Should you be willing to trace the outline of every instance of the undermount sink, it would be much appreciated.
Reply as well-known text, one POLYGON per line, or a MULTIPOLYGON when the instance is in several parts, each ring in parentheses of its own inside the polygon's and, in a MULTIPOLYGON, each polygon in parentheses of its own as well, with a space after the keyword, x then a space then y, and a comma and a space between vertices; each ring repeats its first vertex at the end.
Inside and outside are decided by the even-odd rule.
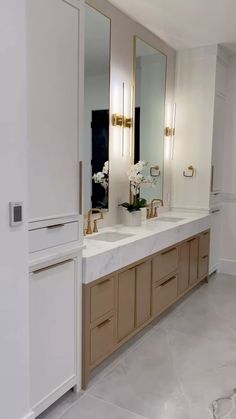
POLYGON ((129 237, 133 236, 133 234, 129 234, 110 231, 111 232, 105 232, 87 237, 86 238, 93 240, 95 240, 107 242, 115 242, 129 237))
POLYGON ((152 221, 167 222, 173 222, 173 223, 181 221, 185 219, 186 218, 174 217, 162 216, 164 217, 159 217, 152 221))

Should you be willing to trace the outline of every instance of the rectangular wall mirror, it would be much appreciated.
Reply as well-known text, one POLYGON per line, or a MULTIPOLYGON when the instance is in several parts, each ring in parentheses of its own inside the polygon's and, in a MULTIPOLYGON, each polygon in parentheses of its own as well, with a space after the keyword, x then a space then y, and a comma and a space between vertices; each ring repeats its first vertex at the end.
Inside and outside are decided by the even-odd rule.
POLYGON ((146 169, 145 175, 155 177, 155 186, 149 187, 142 187, 140 191, 140 197, 145 198, 148 203, 154 198, 158 198, 162 199, 163 195, 164 147, 165 104, 166 86, 166 71, 167 59, 165 55, 137 37, 134 38, 134 50, 135 98, 134 121, 134 139, 133 144, 134 148, 133 153, 135 164, 140 160, 148 162, 146 169))
POLYGON ((84 211, 86 212, 92 208, 96 208, 108 210, 109 195, 109 123, 110 119, 109 114, 110 90, 110 19, 98 11, 86 4, 85 9, 85 71, 84 78, 85 110, 85 126, 84 133, 85 137, 84 156, 84 211))

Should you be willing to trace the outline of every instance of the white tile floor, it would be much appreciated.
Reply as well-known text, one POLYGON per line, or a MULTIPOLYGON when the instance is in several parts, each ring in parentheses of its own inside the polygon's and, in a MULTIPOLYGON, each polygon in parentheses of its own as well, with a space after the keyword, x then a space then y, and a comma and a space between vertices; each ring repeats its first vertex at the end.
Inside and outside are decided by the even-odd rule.
POLYGON ((147 329, 127 347, 123 349, 111 360, 92 378, 88 390, 82 395, 68 394, 39 418, 42 419, 184 419, 236 419, 235 396, 232 390, 236 388, 236 277, 224 275, 215 275, 210 280, 209 284, 204 284, 199 287, 180 303, 162 317, 160 321, 147 329), (213 403, 216 399, 227 398, 213 403))

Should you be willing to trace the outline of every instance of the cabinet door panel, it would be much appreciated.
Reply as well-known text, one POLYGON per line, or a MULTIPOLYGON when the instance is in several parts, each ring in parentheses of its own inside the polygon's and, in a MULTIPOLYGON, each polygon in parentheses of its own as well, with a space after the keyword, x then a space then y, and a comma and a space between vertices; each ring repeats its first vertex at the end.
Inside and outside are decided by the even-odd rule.
POLYGON ((220 209, 216 209, 211 211, 211 216, 210 214, 211 222, 211 230, 210 251, 210 273, 214 272, 218 267, 219 263, 220 249, 219 250, 220 238, 221 220, 222 214, 221 216, 221 211, 220 209))
POLYGON ((126 337, 130 333, 134 330, 135 324, 135 268, 126 271, 118 275, 118 339, 119 341, 126 337))
POLYGON ((30 220, 74 214, 78 213, 78 83, 79 43, 79 11, 62 0, 30 0, 27 5, 27 37, 28 59, 28 107, 29 111, 28 124, 29 148, 29 214, 30 220))
POLYGON ((195 238, 189 242, 190 248, 190 258, 189 277, 189 284, 190 286, 197 282, 198 278, 198 238, 195 238))
POLYGON ((204 232, 206 233, 201 234, 199 238, 199 257, 201 258, 209 255, 209 241, 210 237, 209 236, 209 232, 204 232))
POLYGON ((189 278, 190 258, 190 243, 186 242, 179 247, 179 266, 178 287, 178 294, 181 294, 188 289, 189 285, 189 278))
POLYGON ((174 276, 168 279, 162 281, 158 283, 154 284, 153 293, 153 315, 160 313, 172 302, 177 298, 178 289, 177 291, 178 284, 178 280, 177 275, 174 275, 174 276))
POLYGON ((31 274, 30 279, 30 360, 31 382, 31 405, 33 406, 60 387, 63 383, 74 375, 75 377, 75 272, 74 261, 68 261, 31 274))
POLYGON ((154 281, 158 281, 176 270, 178 266, 178 253, 177 246, 173 248, 163 252, 155 257, 154 256, 153 265, 153 275, 154 281))
POLYGON ((111 317, 103 322, 92 330, 91 331, 91 346, 90 361, 92 364, 101 358, 107 355, 111 351, 114 344, 114 322, 113 317, 111 317))
POLYGON ((114 277, 111 277, 95 285, 91 289, 91 308, 90 312, 91 322, 95 321, 110 311, 114 309, 114 277))
POLYGON ((205 256, 199 259, 199 279, 207 275, 208 273, 209 257, 207 256, 205 256))
POLYGON ((135 324, 137 328, 150 318, 151 314, 151 261, 147 261, 136 268, 136 313, 135 324))

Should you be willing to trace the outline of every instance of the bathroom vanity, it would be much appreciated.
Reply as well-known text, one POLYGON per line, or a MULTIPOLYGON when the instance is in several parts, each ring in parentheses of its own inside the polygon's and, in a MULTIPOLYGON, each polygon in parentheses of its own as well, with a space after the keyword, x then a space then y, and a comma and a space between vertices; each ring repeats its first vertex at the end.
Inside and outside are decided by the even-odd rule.
POLYGON ((83 264, 83 389, 87 386, 90 371, 98 365, 117 349, 200 282, 208 279, 209 253, 209 244, 210 236, 208 215, 177 213, 168 212, 153 220, 145 222, 141 227, 133 228, 118 226, 112 229, 107 229, 85 240, 87 247, 84 251, 83 264))

